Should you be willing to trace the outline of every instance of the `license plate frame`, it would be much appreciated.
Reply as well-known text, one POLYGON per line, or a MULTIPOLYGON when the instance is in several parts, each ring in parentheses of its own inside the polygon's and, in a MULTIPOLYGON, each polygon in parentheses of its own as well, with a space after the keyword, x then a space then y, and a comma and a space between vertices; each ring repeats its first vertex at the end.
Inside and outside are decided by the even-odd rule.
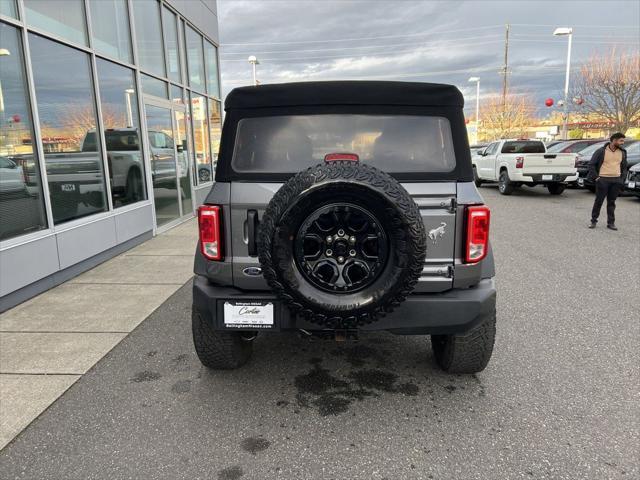
POLYGON ((219 324, 223 329, 248 330, 272 330, 276 329, 277 305, 271 300, 240 300, 226 299, 219 302, 222 304, 220 309, 221 317, 219 324))
POLYGON ((630 181, 628 184, 628 188, 633 189, 635 189, 636 185, 636 182, 634 181, 630 181))
POLYGON ((542 175, 542 181, 552 181, 553 179, 553 175, 549 174, 545 174, 547 175, 542 175))
POLYGON ((62 190, 60 191, 69 193, 76 192, 76 185, 72 183, 64 183, 60 185, 60 188, 62 190))

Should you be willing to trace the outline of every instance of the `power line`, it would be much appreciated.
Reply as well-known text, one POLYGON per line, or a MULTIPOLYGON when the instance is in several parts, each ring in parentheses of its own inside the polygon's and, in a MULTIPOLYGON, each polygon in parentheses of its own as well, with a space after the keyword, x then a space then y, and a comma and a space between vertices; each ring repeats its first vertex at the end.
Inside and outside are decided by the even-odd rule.
MULTIPOLYGON (((247 52, 222 52, 221 55, 247 55, 247 53, 256 54, 265 54, 292 53, 313 52, 336 51, 341 51, 355 49, 383 48, 405 46, 423 46, 412 41, 412 43, 407 43, 383 45, 370 45, 350 47, 331 48, 321 49, 305 49, 287 50, 255 51, 251 50, 247 52)), ((495 35, 487 35, 475 37, 469 37, 457 38, 454 40, 438 40, 434 41, 434 44, 440 44, 444 42, 448 45, 452 44, 455 46, 457 41, 479 40, 493 38, 501 38, 501 35, 497 34, 495 35)))
POLYGON ((403 38, 428 35, 434 35, 446 33, 455 33, 489 29, 500 27, 503 25, 490 25, 488 26, 441 31, 431 32, 426 32, 411 34, 384 36, 335 39, 314 40, 298 41, 276 42, 263 42, 241 43, 222 43, 222 47, 231 46, 251 46, 274 45, 308 44, 317 43, 340 42, 352 41, 371 40, 397 38, 403 38))
MULTIPOLYGON (((271 61, 281 63, 287 63, 293 61, 306 61, 311 60, 334 59, 361 57, 374 57, 383 54, 423 53, 430 46, 418 46, 417 48, 406 50, 396 50, 389 52, 367 52, 359 53, 355 52, 347 55, 325 56, 310 56, 289 58, 285 57, 275 58, 261 58, 260 62, 271 61)), ((457 44, 456 47, 462 47, 482 45, 497 43, 501 42, 500 38, 492 41, 480 42, 476 42, 465 44, 457 44)), ((221 58, 221 62, 246 62, 246 59, 229 59, 221 58)), ((391 47, 379 46, 378 48, 389 48, 391 47)))

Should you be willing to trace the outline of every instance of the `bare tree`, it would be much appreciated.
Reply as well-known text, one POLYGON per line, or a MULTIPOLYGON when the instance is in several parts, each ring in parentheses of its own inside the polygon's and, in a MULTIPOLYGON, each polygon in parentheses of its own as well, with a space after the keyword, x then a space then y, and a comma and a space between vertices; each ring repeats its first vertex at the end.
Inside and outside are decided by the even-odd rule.
POLYGON ((532 123, 535 110, 530 100, 528 95, 518 95, 508 94, 504 99, 500 96, 491 97, 481 108, 481 136, 486 140, 524 136, 527 132, 526 127, 532 123))
POLYGON ((576 92, 584 101, 582 108, 586 113, 591 113, 613 124, 615 130, 623 133, 640 122, 640 53, 620 53, 614 48, 607 55, 596 54, 581 66, 580 76, 576 83, 576 92))
MULTIPOLYGON (((87 132, 96 128, 96 116, 93 107, 89 105, 84 106, 70 105, 58 116, 60 126, 59 130, 79 145, 87 132)), ((111 128, 119 126, 126 125, 126 120, 124 114, 119 114, 113 109, 105 105, 102 109, 102 116, 105 128, 111 128)))

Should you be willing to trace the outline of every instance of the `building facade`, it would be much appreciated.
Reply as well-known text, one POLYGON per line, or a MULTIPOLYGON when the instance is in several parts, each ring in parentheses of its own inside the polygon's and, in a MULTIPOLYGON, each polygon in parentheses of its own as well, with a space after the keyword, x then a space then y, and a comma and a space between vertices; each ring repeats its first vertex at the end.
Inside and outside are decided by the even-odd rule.
POLYGON ((0 312, 192 217, 212 185, 221 129, 220 78, 218 64, 218 24, 215 0, 0 0, 0 312))

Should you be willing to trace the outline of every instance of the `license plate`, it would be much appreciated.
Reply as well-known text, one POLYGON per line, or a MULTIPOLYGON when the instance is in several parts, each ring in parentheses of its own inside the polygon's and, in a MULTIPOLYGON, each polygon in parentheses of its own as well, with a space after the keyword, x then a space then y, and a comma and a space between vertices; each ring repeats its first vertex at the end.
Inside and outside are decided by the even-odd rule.
POLYGON ((243 302, 239 301, 225 301, 224 306, 224 323, 227 328, 252 328, 265 329, 272 328, 274 324, 274 306, 272 302, 250 301, 243 302))
POLYGON ((77 189, 76 188, 75 184, 62 184, 61 186, 61 190, 65 192, 73 192, 77 189))
POLYGON ((542 180, 545 181, 545 180, 548 181, 553 180, 553 175, 542 175, 542 180))
POLYGON ((633 189, 635 189, 636 185, 636 183, 634 180, 633 182, 629 182, 628 184, 628 188, 633 189))
POLYGON ((578 178, 577 183, 580 186, 584 186, 584 178, 578 178))

